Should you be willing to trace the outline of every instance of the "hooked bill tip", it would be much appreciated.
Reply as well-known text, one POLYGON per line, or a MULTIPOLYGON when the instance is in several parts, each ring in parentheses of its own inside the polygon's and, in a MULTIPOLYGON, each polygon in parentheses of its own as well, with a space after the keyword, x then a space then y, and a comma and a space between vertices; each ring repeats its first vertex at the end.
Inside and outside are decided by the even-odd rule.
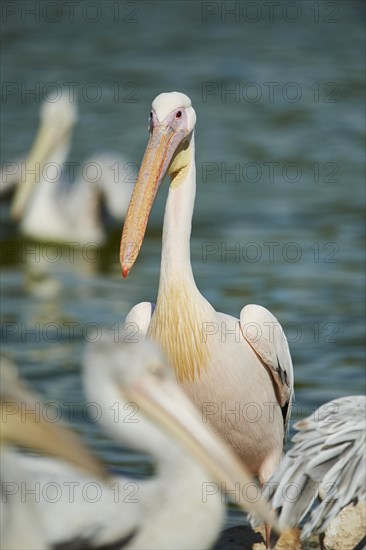
POLYGON ((129 268, 126 266, 122 266, 122 274, 123 278, 127 278, 127 277, 129 273, 129 268))

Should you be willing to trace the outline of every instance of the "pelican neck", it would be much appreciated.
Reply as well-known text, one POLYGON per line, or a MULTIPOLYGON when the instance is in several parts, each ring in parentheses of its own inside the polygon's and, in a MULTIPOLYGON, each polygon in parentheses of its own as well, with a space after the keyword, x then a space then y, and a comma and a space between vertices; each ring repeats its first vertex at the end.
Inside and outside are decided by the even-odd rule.
POLYGON ((162 249, 160 279, 159 289, 163 285, 175 280, 186 280, 195 283, 191 266, 190 251, 190 240, 193 214, 196 190, 196 176, 195 157, 194 134, 192 134, 189 147, 191 154, 186 176, 176 187, 174 184, 174 179, 172 179, 169 189, 164 218, 162 241, 162 249))

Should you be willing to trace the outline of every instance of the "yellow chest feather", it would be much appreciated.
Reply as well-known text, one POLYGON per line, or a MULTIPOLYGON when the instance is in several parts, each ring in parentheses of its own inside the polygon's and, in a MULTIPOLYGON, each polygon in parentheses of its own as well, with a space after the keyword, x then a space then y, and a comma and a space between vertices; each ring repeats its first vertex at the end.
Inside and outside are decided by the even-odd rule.
POLYGON ((203 371, 207 369, 210 361, 208 346, 203 337, 203 331, 206 320, 199 302, 203 299, 199 294, 196 300, 183 286, 177 285, 169 288, 164 292, 159 294, 159 298, 149 328, 148 337, 157 342, 162 348, 174 367, 177 378, 180 382, 191 381, 203 371))

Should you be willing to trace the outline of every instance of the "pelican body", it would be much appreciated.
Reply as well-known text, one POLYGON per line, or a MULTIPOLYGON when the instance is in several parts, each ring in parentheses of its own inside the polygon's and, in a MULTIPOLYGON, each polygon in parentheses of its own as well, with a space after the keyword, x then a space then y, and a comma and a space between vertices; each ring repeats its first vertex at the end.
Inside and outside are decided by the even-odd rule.
POLYGON ((270 477, 281 457, 293 392, 293 368, 287 342, 282 329, 276 318, 266 309, 257 305, 248 305, 241 310, 239 319, 216 311, 200 292, 195 284, 190 261, 190 236, 196 184, 194 130, 196 115, 190 100, 184 93, 161 93, 153 102, 149 120, 150 137, 131 199, 122 233, 120 257, 123 277, 127 276, 135 261, 142 245, 150 210, 164 175, 169 174, 171 180, 164 217, 160 278, 156 305, 149 303, 138 303, 128 314, 126 321, 137 323, 141 335, 158 342, 162 347, 174 369, 177 378, 188 395, 200 410, 203 422, 209 422, 215 430, 232 448, 262 483, 270 477))
POLYGON ((295 424, 296 434, 292 439, 293 445, 286 454, 265 488, 265 493, 272 501, 275 509, 280 509, 280 521, 289 526, 296 526, 305 519, 300 538, 305 539, 312 534, 323 533, 334 518, 339 514, 342 509, 351 503, 366 501, 366 396, 360 395, 339 398, 324 404, 311 415, 295 424), (313 504, 320 495, 321 501, 312 509, 313 504))

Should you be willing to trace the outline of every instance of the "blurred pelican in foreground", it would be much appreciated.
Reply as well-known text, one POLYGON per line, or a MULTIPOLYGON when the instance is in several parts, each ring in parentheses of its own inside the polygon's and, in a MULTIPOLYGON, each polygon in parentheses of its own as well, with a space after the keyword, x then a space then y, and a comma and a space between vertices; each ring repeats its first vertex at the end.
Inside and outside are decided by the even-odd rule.
POLYGON ((100 404, 102 410, 101 421, 109 433, 117 440, 152 456, 156 463, 155 479, 140 481, 137 497, 141 504, 141 529, 127 548, 142 549, 146 548, 207 550, 215 541, 224 521, 225 507, 220 489, 238 493, 240 487, 240 498, 235 502, 247 511, 258 507, 263 520, 269 521, 272 513, 250 473, 232 452, 202 422, 199 413, 177 385, 171 368, 165 361, 156 347, 149 342, 137 344, 117 344, 110 338, 89 346, 84 363, 84 383, 89 400, 100 404), (257 487, 257 502, 246 502, 245 497, 247 486, 257 487))
MULTIPOLYGON (((116 541, 122 544, 130 539, 137 527, 138 513, 137 507, 116 505, 115 494, 109 487, 113 481, 73 433, 61 425, 46 420, 41 400, 24 386, 18 378, 15 367, 5 359, 1 359, 1 549, 31 549, 38 550, 56 548, 98 548, 116 541), (47 458, 19 453, 15 448, 19 446, 34 451, 39 451, 53 456, 47 458), (86 491, 89 486, 94 491, 88 500, 86 491), (97 489, 99 498, 91 500, 95 494, 97 489)), ((121 500, 127 494, 121 485, 121 500)))
POLYGON ((293 446, 287 453, 264 489, 265 494, 272 500, 273 507, 280 512, 280 522, 291 527, 296 526, 306 517, 302 530, 301 538, 305 539, 314 534, 323 533, 344 507, 352 503, 366 501, 366 397, 362 395, 339 398, 324 404, 311 415, 295 424, 298 433, 292 438, 293 446), (318 496, 322 499, 312 510, 312 506, 318 496))
POLYGON ((177 378, 203 415, 259 479, 262 484, 270 477, 280 460, 289 417, 293 392, 293 367, 287 342, 281 326, 268 310, 258 305, 248 305, 241 310, 239 319, 217 312, 198 290, 193 277, 190 258, 190 236, 196 184, 194 133, 196 115, 189 98, 180 92, 161 93, 153 102, 149 120, 150 137, 127 213, 122 235, 120 256, 123 276, 127 277, 140 251, 153 201, 166 174, 170 175, 171 180, 164 218, 160 279, 156 306, 147 302, 136 305, 128 314, 126 322, 135 322, 139 331, 160 344, 174 368, 177 378))
POLYGON ((116 220, 124 217, 134 182, 129 181, 128 173, 132 167, 118 154, 105 153, 90 157, 81 167, 77 182, 69 175, 68 182, 62 174, 69 151, 73 128, 77 119, 77 111, 75 103, 69 101, 68 95, 65 91, 56 102, 45 101, 41 106, 40 127, 26 162, 20 164, 17 178, 8 176, 5 169, 2 170, 2 188, 3 194, 7 193, 11 182, 17 185, 11 208, 11 217, 20 223, 21 231, 26 235, 39 241, 68 242, 77 243, 81 246, 87 243, 102 244, 106 237, 106 222, 104 212, 116 220))
MULTIPOLYGON (((123 443, 152 455, 156 460, 157 472, 154 479, 144 481, 119 477, 108 477, 85 451, 72 435, 53 424, 32 422, 34 414, 26 415, 29 420, 21 432, 16 430, 22 419, 13 413, 14 404, 27 404, 26 410, 34 410, 35 398, 31 399, 13 383, 2 405, 7 413, 5 427, 5 443, 40 448, 68 461, 90 473, 75 473, 75 469, 54 459, 18 455, 7 445, 2 445, 2 451, 7 459, 3 464, 2 481, 8 489, 4 512, 3 536, 9 548, 60 548, 72 543, 73 547, 92 548, 105 547, 113 543, 113 548, 206 549, 213 544, 223 524, 225 507, 220 488, 232 491, 240 487, 243 491, 255 482, 238 460, 201 422, 197 412, 172 379, 172 373, 155 347, 146 343, 139 345, 116 344, 112 338, 89 346, 84 363, 84 384, 89 399, 100 407, 102 423, 115 438, 123 443), (37 483, 41 486, 41 500, 35 504, 30 495, 24 503, 19 493, 12 494, 9 485, 26 481, 32 489, 37 483), (101 498, 94 502, 86 501, 82 487, 98 482, 101 498), (63 489, 62 498, 46 501, 42 488, 52 484, 63 489), (25 529, 19 530, 19 516, 24 516, 32 529, 32 540, 25 529), (77 484, 75 502, 70 503, 68 488, 77 484), (29 428, 35 424, 35 432, 29 428)), ((248 503, 241 496, 238 504, 245 509, 254 510, 265 520, 273 519, 268 503, 261 497, 254 503, 248 503)), ((18 412, 25 411, 20 405, 18 412)))

